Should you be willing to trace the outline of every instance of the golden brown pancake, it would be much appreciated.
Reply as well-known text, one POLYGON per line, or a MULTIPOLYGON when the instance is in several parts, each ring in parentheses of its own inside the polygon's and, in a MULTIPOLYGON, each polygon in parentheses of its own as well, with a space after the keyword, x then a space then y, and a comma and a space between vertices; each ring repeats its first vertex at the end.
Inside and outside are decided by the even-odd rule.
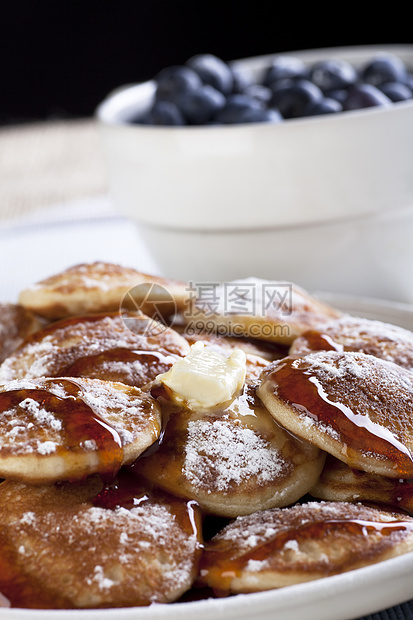
POLYGON ((413 550, 413 518, 403 514, 366 506, 360 503, 334 502, 310 502, 291 507, 264 511, 247 516, 240 517, 227 526, 207 543, 201 563, 199 583, 215 589, 219 594, 242 593, 271 589, 306 582, 374 564, 389 558, 401 555, 413 550))
POLYGON ((10 600, 13 607, 39 608, 96 608, 138 606, 173 602, 191 587, 197 572, 200 550, 199 517, 197 507, 172 498, 153 493, 125 472, 121 472, 114 486, 105 487, 99 477, 95 476, 79 483, 68 483, 36 487, 9 481, 0 484, 0 591, 10 600))
POLYGON ((123 464, 130 464, 159 437, 161 426, 161 414, 159 406, 153 398, 139 389, 122 384, 94 379, 79 379, 55 378, 13 381, 0 387, 0 478, 9 478, 33 484, 40 484, 64 480, 77 480, 93 473, 100 473, 106 476, 113 476, 123 464))
POLYGON ((96 262, 76 265, 49 277, 22 291, 18 300, 23 306, 48 319, 58 319, 91 312, 105 312, 118 311, 122 303, 123 308, 137 310, 137 305, 144 314, 151 314, 155 301, 156 310, 167 316, 184 307, 188 294, 186 284, 179 281, 146 274, 125 266, 104 262, 96 262))
POLYGON ((341 315, 338 310, 316 299, 303 289, 295 284, 254 278, 248 278, 222 284, 214 290, 214 295, 207 298, 201 296, 194 300, 184 316, 189 328, 196 326, 199 330, 204 323, 206 332, 213 328, 221 335, 243 337, 289 345, 297 337, 303 333, 341 315))
POLYGON ((322 500, 335 501, 355 501, 372 502, 389 505, 397 509, 401 509, 413 514, 413 480, 390 478, 369 473, 354 469, 328 454, 321 475, 310 493, 314 497, 322 500))
POLYGON ((2 363, 22 342, 28 335, 41 328, 42 325, 39 319, 29 310, 18 304, 6 303, 0 303, 0 363, 2 363))
POLYGON ((185 329, 186 325, 178 325, 174 323, 173 328, 180 333, 191 345, 200 340, 220 351, 231 351, 236 348, 242 349, 248 355, 252 355, 260 357, 270 361, 284 357, 288 354, 289 350, 287 346, 271 342, 245 338, 241 337, 220 335, 215 333, 206 332, 201 329, 199 331, 194 327, 185 329))
POLYGON ((295 437, 276 424, 257 398, 253 385, 246 385, 242 394, 226 407, 196 412, 184 408, 170 407, 159 397, 167 424, 159 446, 145 454, 133 465, 134 470, 154 484, 179 497, 196 500, 205 511, 214 515, 233 517, 274 506, 285 506, 301 498, 314 484, 322 470, 325 454, 315 447, 295 437))
POLYGON ((413 478, 413 373, 395 364, 364 353, 328 351, 311 353, 303 357, 290 356, 272 363, 263 371, 258 389, 258 395, 279 424, 346 463, 351 467, 372 473, 393 478, 413 478))
POLYGON ((310 330, 294 341, 290 349, 290 354, 302 356, 312 351, 323 350, 354 351, 363 352, 398 364, 409 369, 413 369, 413 332, 401 327, 380 321, 346 315, 325 325, 322 329, 310 330))
POLYGON ((55 322, 27 338, 19 348, 3 362, 0 368, 0 383, 23 378, 63 376, 81 376, 121 382, 126 384, 141 387, 154 379, 159 373, 166 372, 178 358, 190 351, 188 342, 173 330, 141 314, 125 313, 95 314, 73 317, 55 322))

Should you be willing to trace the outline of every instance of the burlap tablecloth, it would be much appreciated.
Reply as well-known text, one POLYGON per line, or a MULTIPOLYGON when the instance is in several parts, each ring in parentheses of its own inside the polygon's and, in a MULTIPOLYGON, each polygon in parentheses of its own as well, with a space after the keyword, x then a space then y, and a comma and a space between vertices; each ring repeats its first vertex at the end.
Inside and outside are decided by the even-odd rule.
POLYGON ((107 191, 105 170, 100 147, 98 127, 94 118, 77 120, 42 122, 0 127, 0 219, 12 218, 24 215, 38 209, 65 202, 102 194, 107 191))

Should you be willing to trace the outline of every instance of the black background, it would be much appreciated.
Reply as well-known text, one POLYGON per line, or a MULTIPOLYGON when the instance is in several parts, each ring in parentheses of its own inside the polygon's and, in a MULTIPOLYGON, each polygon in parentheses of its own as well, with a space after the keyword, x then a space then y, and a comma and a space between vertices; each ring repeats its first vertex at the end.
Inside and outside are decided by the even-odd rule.
POLYGON ((195 53, 210 52, 226 60, 264 54, 313 48, 349 45, 411 43, 413 38, 410 15, 396 4, 347 4, 327 3, 323 5, 254 1, 214 2, 167 0, 0 0, 0 123, 5 124, 47 119, 90 116, 103 97, 115 87, 152 78, 162 67, 182 63, 195 53))

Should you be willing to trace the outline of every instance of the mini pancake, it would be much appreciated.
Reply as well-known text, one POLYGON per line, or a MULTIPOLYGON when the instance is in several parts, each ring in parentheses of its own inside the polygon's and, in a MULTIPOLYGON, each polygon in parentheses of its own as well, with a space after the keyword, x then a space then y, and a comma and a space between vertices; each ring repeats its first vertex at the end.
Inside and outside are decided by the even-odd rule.
POLYGON ((56 378, 15 381, 0 387, 0 478, 8 478, 32 484, 40 484, 64 480, 77 480, 97 472, 109 477, 115 475, 122 465, 131 463, 159 437, 161 426, 161 414, 159 406, 153 398, 139 389, 122 384, 94 379, 79 379, 56 378))
POLYGON ((145 606, 154 603, 172 603, 191 587, 197 573, 200 554, 199 512, 196 506, 150 491, 139 482, 121 471, 115 485, 105 487, 99 477, 95 476, 79 483, 65 483, 36 487, 6 480, 0 486, 0 565, 5 569, 0 572, 0 591, 10 600, 12 607, 48 609, 95 608, 145 606))
POLYGON ((364 353, 327 351, 311 353, 303 357, 290 356, 271 364, 263 371, 257 392, 264 404, 279 424, 346 463, 353 468, 392 478, 413 478, 413 373, 395 364, 364 353))
POLYGON ((142 314, 126 313, 95 314, 73 317, 55 322, 27 338, 14 354, 9 356, 0 367, 0 382, 6 382, 14 379, 61 376, 81 376, 121 382, 139 387, 143 386, 155 378, 159 373, 166 372, 179 357, 185 355, 189 350, 188 342, 173 330, 142 314))
POLYGON ((184 308, 188 296, 187 285, 179 281, 146 274, 125 266, 104 262, 94 262, 75 265, 57 274, 51 276, 22 291, 19 297, 19 303, 39 315, 53 320, 90 312, 106 312, 117 311, 121 306, 125 309, 139 310, 152 316, 150 308, 166 317, 178 310, 184 308))
POLYGON ((316 299, 303 289, 295 284, 254 278, 247 278, 217 286, 205 299, 201 295, 191 303, 184 317, 189 327, 195 325, 199 330, 203 322, 206 331, 213 327, 221 335, 244 337, 290 345, 294 339, 303 333, 341 315, 338 310, 316 299))
POLYGON ((257 398, 254 385, 246 385, 241 395, 226 407, 197 412, 182 408, 171 407, 159 397, 166 426, 160 442, 155 451, 151 449, 133 464, 133 469, 152 483, 179 497, 196 500, 205 512, 216 516, 233 517, 246 514, 272 506, 285 506, 301 498, 315 483, 323 467, 325 455, 315 447, 295 437, 276 424, 257 398))
POLYGON ((227 526, 207 543, 200 567, 200 585, 209 586, 220 594, 244 593, 272 589, 310 581, 378 563, 389 558, 398 556, 413 550, 413 520, 410 516, 357 503, 337 502, 309 502, 291 507, 264 511, 247 516, 240 517, 227 526))
POLYGON ((206 344, 212 346, 218 350, 226 350, 230 351, 236 348, 241 348, 247 355, 253 355, 271 361, 284 357, 288 354, 289 350, 287 346, 271 342, 240 337, 220 335, 215 333, 207 332, 201 330, 197 331, 195 328, 187 329, 183 326, 176 326, 174 322, 174 329, 184 337, 188 342, 191 345, 200 340, 206 344))
POLYGON ((309 494, 318 499, 332 501, 355 501, 372 502, 389 505, 397 509, 401 509, 413 514, 413 480, 405 479, 387 478, 351 468, 340 460, 328 455, 321 475, 309 494))
POLYGON ((29 310, 18 304, 6 303, 0 303, 0 363, 2 363, 23 341, 28 335, 34 332, 42 327, 40 320, 29 310))
POLYGON ((355 351, 363 352, 398 364, 409 369, 413 369, 413 332, 401 327, 392 324, 360 317, 346 315, 325 325, 322 329, 310 330, 294 341, 290 349, 290 354, 301 356, 313 351, 322 350, 355 351))

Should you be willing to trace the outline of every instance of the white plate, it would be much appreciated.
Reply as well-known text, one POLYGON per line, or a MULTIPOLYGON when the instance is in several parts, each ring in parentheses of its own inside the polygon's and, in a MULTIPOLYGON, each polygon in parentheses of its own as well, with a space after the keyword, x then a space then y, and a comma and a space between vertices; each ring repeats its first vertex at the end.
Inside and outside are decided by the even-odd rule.
MULTIPOLYGON (((385 609, 413 598, 413 552, 365 568, 307 583, 267 592, 236 596, 225 599, 214 599, 169 605, 153 605, 149 607, 109 610, 44 610, 0 609, 0 620, 204 620, 231 619, 283 620, 349 620, 385 609)), ((413 306, 385 301, 323 293, 317 293, 319 297, 349 313, 394 323, 413 330, 413 306)), ((38 255, 37 270, 32 266, 38 277, 44 277, 56 271, 38 255)), ((16 270, 14 275, 13 290, 18 290, 27 284, 27 272, 16 270)), ((133 261, 135 249, 131 247, 129 256, 123 243, 122 261, 141 270, 141 264, 133 261)), ((72 244, 73 254, 64 254, 64 262, 82 260, 86 253, 72 244)), ((23 230, 20 237, 27 241, 30 236, 32 245, 40 232, 23 230)), ((10 289, 3 287, 0 281, 0 300, 8 301, 10 289)), ((112 248, 98 256, 101 260, 115 260, 112 248)), ((89 229, 88 255, 93 247, 93 232, 89 229)), ((65 231, 67 236, 72 236, 76 228, 70 227, 65 231)), ((95 223, 92 231, 102 234, 102 229, 95 223)), ((19 233, 15 230, 15 242, 19 241, 19 233)))

